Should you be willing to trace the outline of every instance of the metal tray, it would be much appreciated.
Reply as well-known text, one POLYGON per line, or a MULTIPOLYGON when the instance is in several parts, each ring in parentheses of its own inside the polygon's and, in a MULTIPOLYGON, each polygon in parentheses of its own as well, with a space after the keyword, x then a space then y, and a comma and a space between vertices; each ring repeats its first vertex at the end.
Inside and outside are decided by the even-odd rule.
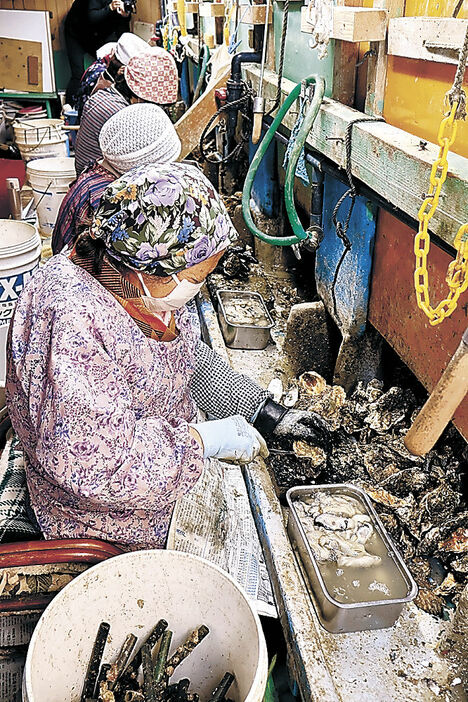
POLYGON ((226 344, 229 348, 238 349, 256 350, 263 349, 267 346, 270 340, 270 331, 274 323, 267 309, 262 296, 258 292, 228 289, 217 290, 218 312, 218 316, 223 336, 226 344), (233 297, 241 297, 257 299, 263 310, 264 315, 268 321, 268 325, 242 325, 231 323, 226 314, 223 302, 233 297))
POLYGON ((286 495, 287 502, 289 509, 288 530, 291 540, 295 544, 310 581, 315 608, 320 622, 325 629, 332 633, 339 633, 370 630, 391 627, 397 619, 406 603, 411 601, 417 596, 418 588, 408 569, 380 521, 365 491, 356 486, 348 484, 326 484, 291 488, 286 495), (404 598, 352 603, 340 603, 328 591, 317 563, 308 542, 307 537, 295 508, 294 501, 299 497, 308 495, 317 491, 324 491, 352 496, 359 500, 367 510, 376 531, 388 549, 407 587, 407 594, 404 598))

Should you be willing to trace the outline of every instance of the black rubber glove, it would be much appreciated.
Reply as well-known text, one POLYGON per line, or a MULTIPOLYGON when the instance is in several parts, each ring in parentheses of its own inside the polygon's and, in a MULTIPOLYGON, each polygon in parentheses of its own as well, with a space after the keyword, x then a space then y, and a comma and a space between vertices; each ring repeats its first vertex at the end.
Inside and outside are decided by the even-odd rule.
POLYGON ((288 409, 269 398, 263 405, 254 422, 254 427, 264 436, 283 438, 291 441, 301 440, 329 451, 331 443, 331 430, 325 419, 316 413, 307 411, 288 409))

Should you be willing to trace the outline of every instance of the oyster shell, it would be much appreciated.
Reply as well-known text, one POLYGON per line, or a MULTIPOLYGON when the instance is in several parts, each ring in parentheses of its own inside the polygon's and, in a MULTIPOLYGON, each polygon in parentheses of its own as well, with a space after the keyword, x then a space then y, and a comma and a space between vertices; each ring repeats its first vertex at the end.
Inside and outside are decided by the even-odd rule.
POLYGON ((415 598, 414 602, 418 607, 432 615, 437 616, 441 614, 443 608, 444 600, 432 590, 424 588, 421 588, 418 593, 417 597, 415 598))
POLYGON ((429 475, 417 467, 412 466, 395 472, 394 472, 380 482, 380 486, 385 488, 399 496, 403 496, 411 492, 420 493, 427 488, 429 481, 429 475))
POLYGON ((429 522, 433 525, 439 525, 446 521, 451 517, 460 505, 461 498, 460 494, 456 492, 446 483, 442 483, 423 497, 420 504, 421 514, 421 519, 429 522))
POLYGON ((386 507, 396 510, 404 510, 414 505, 414 496, 409 496, 406 498, 399 498, 382 488, 373 486, 365 482, 362 486, 370 498, 374 501, 386 507))
POLYGON ((430 574, 431 570, 429 562, 425 559, 421 558, 414 558, 409 565, 412 574, 419 588, 429 588, 428 578, 430 574))
POLYGON ((385 512, 378 515, 383 525, 392 538, 397 542, 401 531, 401 528, 397 519, 394 514, 385 512))
POLYGON ((300 458, 309 458, 312 466, 316 467, 325 464, 327 458, 327 454, 322 448, 309 445, 306 441, 298 440, 293 443, 294 454, 300 458))
POLYGON ((401 529, 398 537, 397 542, 400 548, 405 559, 410 559, 414 557, 416 550, 413 540, 409 537, 405 530, 401 529))
POLYGON ((272 395, 272 399, 276 402, 280 402, 283 394, 283 384, 280 378, 273 378, 270 382, 267 389, 270 394, 272 395))
POLYGON ((298 388, 296 384, 293 384, 289 389, 287 393, 283 399, 283 403, 286 407, 291 408, 295 406, 298 402, 299 394, 298 388))
POLYGON ((459 585, 455 579, 452 573, 448 573, 444 580, 435 590, 435 594, 436 594, 442 597, 446 597, 456 591, 459 585))
POLYGON ((398 387, 392 387, 369 406, 369 412, 364 421, 370 428, 379 433, 384 433, 397 425, 402 423, 414 408, 416 401, 412 392, 398 387))
POLYGON ((454 560, 450 563, 450 567, 457 573, 462 574, 468 574, 468 554, 466 554, 454 560))
POLYGON ((333 448, 328 457, 327 465, 324 469, 324 476, 328 482, 351 482, 357 479, 363 479, 365 475, 363 467, 363 453, 360 445, 356 440, 349 437, 344 438, 336 435, 333 448))
POLYGON ((438 549, 440 552, 460 554, 468 554, 468 528, 459 528, 451 534, 451 536, 447 539, 438 543, 438 549))
POLYGON ((429 556, 437 550, 438 544, 441 539, 441 531, 439 527, 431 527, 423 532, 417 546, 417 553, 423 556, 429 556))
POLYGON ((303 394, 313 396, 319 396, 329 387, 324 378, 314 371, 309 371, 302 374, 299 378, 299 388, 303 394))
POLYGON ((368 474, 372 481, 378 484, 395 473, 397 473, 399 470, 395 457, 388 445, 383 442, 377 442, 364 448, 364 464, 368 474))
POLYGON ((346 394, 344 390, 341 386, 329 386, 323 378, 317 373, 310 371, 301 375, 298 382, 300 394, 300 399, 298 404, 298 408, 316 412, 328 420, 332 430, 338 429, 341 424, 341 419, 340 412, 346 401, 346 394))
POLYGON ((383 382, 377 379, 372 379, 367 385, 360 381, 357 383, 356 387, 351 396, 351 400, 360 405, 365 406, 378 400, 383 394, 383 389, 384 385, 383 382))
POLYGON ((382 488, 372 486, 366 483, 360 485, 372 500, 377 503, 394 510, 398 518, 407 528, 413 536, 418 537, 419 533, 416 529, 417 526, 414 517, 416 504, 414 496, 410 493, 406 498, 399 498, 382 488))

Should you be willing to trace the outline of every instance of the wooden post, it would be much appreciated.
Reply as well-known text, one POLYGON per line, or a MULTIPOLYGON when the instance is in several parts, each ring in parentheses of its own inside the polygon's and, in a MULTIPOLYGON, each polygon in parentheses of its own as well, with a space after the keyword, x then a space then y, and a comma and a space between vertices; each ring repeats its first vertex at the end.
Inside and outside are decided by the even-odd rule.
MULTIPOLYGON (((348 106, 353 106, 354 102, 356 67, 358 59, 359 49, 359 45, 356 43, 338 40, 334 40, 333 88, 332 89, 332 98, 348 106)), ((338 0, 336 5, 343 6, 351 6, 358 7, 362 6, 362 0, 338 0)))
POLYGON ((216 111, 216 106, 214 94, 216 89, 225 86, 230 73, 230 68, 226 68, 222 74, 211 88, 203 93, 199 98, 179 120, 175 125, 176 130, 182 143, 182 148, 179 160, 183 159, 191 153, 198 145, 200 137, 205 127, 209 120, 216 111))
MULTIPOLYGON (((376 42, 370 42, 370 49, 375 52, 375 56, 371 56, 368 61, 367 92, 366 96, 365 113, 374 116, 382 116, 384 107, 384 98, 386 82, 387 66, 387 39, 376 42)), ((405 0, 374 0, 374 8, 388 9, 389 19, 403 16, 405 8, 405 0)))

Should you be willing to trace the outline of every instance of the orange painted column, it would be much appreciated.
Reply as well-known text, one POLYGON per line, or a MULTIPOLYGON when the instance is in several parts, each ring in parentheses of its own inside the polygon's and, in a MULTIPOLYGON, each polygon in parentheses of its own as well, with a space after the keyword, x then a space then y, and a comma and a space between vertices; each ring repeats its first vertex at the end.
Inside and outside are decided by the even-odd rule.
MULTIPOLYGON (((438 128, 443 114, 444 96, 452 84, 457 65, 390 56, 388 63, 384 110, 384 116, 388 123, 400 128, 421 138, 436 143, 438 128)), ((406 0, 405 16, 451 17, 458 0, 406 0)), ((468 157, 468 122, 459 122, 457 138, 452 148, 455 153, 468 157)), ((468 4, 466 1, 457 18, 468 19, 468 4)), ((468 70, 465 74, 464 85, 468 95, 468 70)))

